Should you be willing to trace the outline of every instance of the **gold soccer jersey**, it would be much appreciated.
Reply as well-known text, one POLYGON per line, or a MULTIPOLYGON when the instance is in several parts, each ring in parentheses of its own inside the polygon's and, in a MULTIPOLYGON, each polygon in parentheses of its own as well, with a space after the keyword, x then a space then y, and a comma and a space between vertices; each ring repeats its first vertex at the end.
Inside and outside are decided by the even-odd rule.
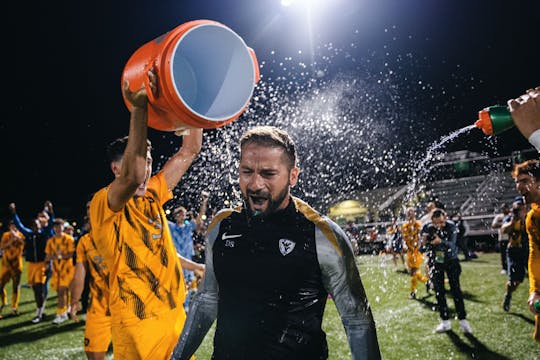
POLYGON ((414 268, 418 269, 422 263, 423 257, 419 250, 419 234, 421 229, 421 225, 420 221, 416 221, 413 223, 405 222, 402 227, 402 235, 407 247, 407 265, 409 269, 414 268))
POLYGON ((19 231, 11 232, 13 231, 7 231, 2 234, 2 239, 0 242, 1 246, 3 249, 4 253, 2 256, 2 274, 4 271, 12 273, 15 272, 22 272, 23 265, 22 262, 22 256, 24 248, 24 235, 19 231))
POLYGON ((87 273, 90 277, 89 286, 90 290, 91 300, 89 307, 89 312, 94 312, 106 315, 110 315, 108 303, 109 293, 108 288, 109 276, 109 272, 107 267, 103 260, 102 256, 98 253, 94 242, 90 233, 85 233, 79 240, 76 251, 77 255, 77 262, 86 262, 87 273))
POLYGON ((532 204, 532 208, 527 215, 526 220, 526 227, 529 238, 529 271, 530 293, 535 292, 540 293, 540 208, 539 204, 532 204))
POLYGON ((108 187, 102 189, 95 194, 90 204, 90 218, 93 238, 97 249, 110 272, 109 277, 110 307, 113 324, 132 324, 140 320, 153 318, 178 307, 182 307, 185 297, 185 289, 181 267, 171 237, 162 205, 173 197, 167 186, 163 173, 159 173, 150 179, 145 196, 131 198, 119 212, 113 212, 108 205, 108 187))
POLYGON ((68 254, 73 254, 75 251, 75 243, 73 237, 68 234, 63 234, 58 236, 56 235, 48 239, 45 250, 46 254, 52 258, 53 262, 51 282, 53 289, 58 290, 59 287, 69 287, 74 275, 74 267, 72 257, 67 257, 68 254))
POLYGON ((2 234, 0 242, 1 246, 3 249, 2 264, 0 273, 0 277, 7 282, 13 275, 22 273, 23 263, 22 257, 24 246, 24 235, 18 231, 7 231, 2 234))

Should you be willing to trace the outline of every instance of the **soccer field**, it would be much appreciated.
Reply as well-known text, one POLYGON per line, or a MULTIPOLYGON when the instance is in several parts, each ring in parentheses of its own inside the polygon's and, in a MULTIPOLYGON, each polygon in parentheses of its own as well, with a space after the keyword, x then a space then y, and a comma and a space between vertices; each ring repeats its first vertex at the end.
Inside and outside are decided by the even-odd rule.
MULTIPOLYGON (((424 285, 420 285, 417 300, 409 300, 409 276, 396 270, 389 257, 365 255, 358 257, 358 264, 364 285, 373 309, 381 351, 384 359, 479 359, 493 360, 514 359, 519 360, 540 359, 540 346, 532 338, 534 320, 526 305, 528 290, 528 279, 514 293, 510 313, 503 312, 501 304, 503 299, 506 276, 500 274, 500 262, 498 253, 480 254, 478 259, 468 262, 461 262, 463 271, 461 281, 469 321, 474 330, 473 335, 464 335, 460 330, 457 320, 452 320, 452 331, 442 334, 432 333, 438 321, 434 295, 427 296, 424 285)), ((4 310, 5 319, 0 320, 0 359, 86 359, 82 346, 83 341, 84 323, 75 323, 71 320, 59 325, 51 324, 56 306, 56 296, 53 290, 47 304, 47 321, 35 325, 30 322, 35 312, 32 290, 28 288, 22 288, 19 317, 8 317, 9 311, 4 310)), ((334 304, 329 299, 324 320, 324 328, 327 334, 331 359, 351 359, 346 337, 334 304)), ((210 332, 196 354, 197 359, 205 360, 210 358, 212 349, 212 332, 210 332)), ((11 297, 11 284, 7 284, 8 301, 11 297)), ((453 311, 453 300, 448 296, 449 307, 453 311)), ((21 284, 27 283, 25 273, 21 284)), ((107 358, 112 359, 112 353, 107 358)))

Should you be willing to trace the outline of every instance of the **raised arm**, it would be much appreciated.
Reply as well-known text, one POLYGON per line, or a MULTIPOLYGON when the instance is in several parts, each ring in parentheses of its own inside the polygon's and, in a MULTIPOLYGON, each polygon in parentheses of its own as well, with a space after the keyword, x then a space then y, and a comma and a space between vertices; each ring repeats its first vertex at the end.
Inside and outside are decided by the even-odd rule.
POLYGON ((31 229, 25 227, 22 223, 19 217, 16 212, 16 207, 15 203, 10 203, 9 206, 9 210, 12 215, 12 218, 17 229, 22 232, 24 236, 28 238, 32 233, 31 229))
POLYGON ((182 145, 178 151, 170 158, 168 160, 163 167, 163 171, 168 188, 172 190, 176 187, 182 177, 186 172, 200 151, 202 144, 202 129, 190 129, 188 134, 183 136, 182 145))
POLYGON ((203 224, 203 217, 205 214, 207 209, 207 205, 209 196, 209 192, 203 191, 201 193, 201 202, 197 217, 194 220, 197 226, 197 231, 200 230, 203 224))
MULTIPOLYGON (((121 169, 115 169, 113 164, 113 172, 115 172, 115 180, 111 183, 108 195, 108 201, 110 209, 114 211, 119 211, 135 193, 138 187, 150 176, 151 170, 151 157, 149 157, 147 145, 147 134, 148 116, 147 109, 148 99, 146 91, 144 87, 134 92, 129 89, 129 84, 125 82, 123 88, 124 97, 131 103, 131 112, 128 139, 127 145, 121 161, 117 162, 121 169)), ((153 72, 149 70, 148 77, 149 75, 151 89, 154 91, 157 79, 153 72)))

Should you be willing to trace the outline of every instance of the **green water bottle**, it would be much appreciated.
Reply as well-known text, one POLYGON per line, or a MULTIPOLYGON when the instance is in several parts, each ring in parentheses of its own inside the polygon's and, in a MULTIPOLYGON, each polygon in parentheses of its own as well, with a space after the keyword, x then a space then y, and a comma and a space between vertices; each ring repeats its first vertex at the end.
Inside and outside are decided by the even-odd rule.
POLYGON ((534 310, 535 308, 536 313, 540 315, 540 300, 536 300, 533 304, 534 310))
POLYGON ((485 135, 497 135, 511 128, 515 125, 509 110, 507 106, 499 105, 494 105, 496 106, 491 106, 479 111, 479 117, 475 124, 476 127, 482 130, 485 135))

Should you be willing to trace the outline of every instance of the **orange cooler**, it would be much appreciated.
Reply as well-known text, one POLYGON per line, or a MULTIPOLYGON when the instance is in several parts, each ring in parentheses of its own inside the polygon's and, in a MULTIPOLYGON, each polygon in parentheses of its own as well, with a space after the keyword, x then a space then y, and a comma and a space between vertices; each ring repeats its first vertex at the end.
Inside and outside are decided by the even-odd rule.
MULTIPOLYGON (((179 132, 191 128, 216 128, 221 127, 237 119, 244 111, 249 103, 255 86, 259 79, 259 67, 254 51, 246 45, 242 38, 223 24, 209 20, 195 20, 183 24, 139 48, 129 59, 122 73, 122 83, 127 80, 132 91, 145 86, 149 97, 148 118, 149 126, 158 130, 179 132), (152 67, 158 73, 157 91, 154 95, 150 92, 147 73, 152 67)), ((125 105, 130 107, 129 102, 124 98, 125 105)))

